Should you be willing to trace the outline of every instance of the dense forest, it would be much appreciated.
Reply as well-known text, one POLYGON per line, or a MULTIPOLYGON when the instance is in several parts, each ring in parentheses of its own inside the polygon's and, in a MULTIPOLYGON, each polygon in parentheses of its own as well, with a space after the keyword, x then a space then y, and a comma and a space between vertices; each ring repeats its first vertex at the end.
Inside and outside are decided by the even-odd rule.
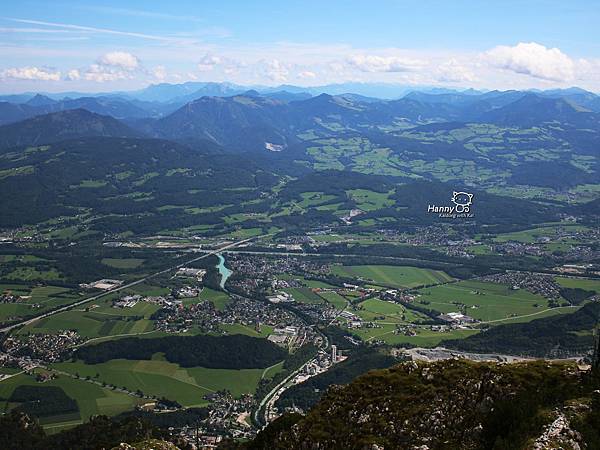
POLYGON ((600 317, 600 303, 589 303, 574 313, 570 314, 537 319, 527 323, 518 323, 495 326, 483 332, 464 339, 450 340, 443 341, 440 345, 460 350, 479 353, 494 352, 513 355, 519 355, 537 357, 561 357, 585 354, 593 349, 593 330, 596 326, 600 317))
POLYGON ((313 407, 325 393, 330 386, 347 384, 357 377, 373 369, 379 369, 389 367, 398 362, 395 358, 378 352, 372 349, 364 349, 355 352, 346 360, 336 365, 328 371, 310 378, 304 382, 294 386, 286 390, 279 399, 277 403, 277 407, 298 407, 305 411, 313 407))
POLYGON ((76 351, 75 356, 88 364, 102 363, 114 359, 149 360, 156 353, 163 353, 168 361, 179 364, 183 367, 193 367, 198 366, 210 368, 239 369, 268 367, 284 359, 287 355, 286 351, 267 340, 237 334, 226 336, 210 336, 206 335, 190 336, 172 336, 148 339, 132 338, 119 339, 82 347, 76 351))
POLYGON ((111 449, 124 442, 135 443, 153 437, 163 437, 166 433, 155 428, 148 423, 136 417, 132 417, 120 420, 115 420, 105 416, 96 416, 86 423, 58 433, 52 434, 46 433, 40 425, 23 412, 13 411, 0 417, 0 448, 4 449, 35 450, 63 449, 76 450, 104 450, 111 449))
POLYGON ((17 409, 24 412, 33 417, 40 417, 63 414, 76 413, 80 412, 76 401, 68 396, 60 387, 54 386, 38 386, 22 385, 16 387, 8 401, 19 404, 17 409))

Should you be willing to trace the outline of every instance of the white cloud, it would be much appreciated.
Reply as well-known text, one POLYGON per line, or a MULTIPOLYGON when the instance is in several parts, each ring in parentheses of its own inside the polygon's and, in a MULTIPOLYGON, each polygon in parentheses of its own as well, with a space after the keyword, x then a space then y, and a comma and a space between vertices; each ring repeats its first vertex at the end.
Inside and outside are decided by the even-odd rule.
POLYGON ((116 67, 112 67, 98 64, 92 64, 86 71, 84 75, 85 80, 90 81, 103 83, 109 81, 114 81, 126 79, 132 79, 133 75, 129 72, 116 67))
POLYGON ((130 53, 121 51, 113 51, 105 54, 99 57, 95 63, 90 65, 85 71, 83 75, 84 80, 101 83, 127 79, 134 79, 138 73, 151 74, 142 67, 139 59, 134 55, 130 53))
POLYGON ((69 33, 69 31, 67 30, 45 29, 43 28, 34 28, 12 27, 0 27, 0 33, 43 33, 41 34, 69 33))
POLYGON ((223 62, 222 58, 211 54, 206 53, 200 60, 197 65, 198 71, 205 72, 210 71, 215 69, 215 67, 223 62))
POLYGON ((80 79, 81 77, 80 71, 77 69, 72 69, 71 71, 70 69, 65 78, 69 81, 76 81, 80 79))
POLYGON ((498 46, 488 51, 483 55, 485 60, 493 66, 516 73, 528 75, 537 78, 554 81, 568 81, 574 79, 575 67, 575 62, 558 48, 549 48, 534 42, 528 43, 520 43, 515 46, 498 46))
POLYGON ((171 42, 176 42, 174 38, 127 31, 90 27, 73 24, 60 23, 26 19, 11 18, 7 18, 7 20, 20 23, 36 25, 39 25, 80 32, 91 33, 99 33, 117 35, 160 41, 171 42))
POLYGON ((3 70, 0 74, 0 78, 4 79, 27 80, 57 81, 59 81, 61 77, 61 72, 37 67, 22 67, 20 68, 11 68, 3 70))
POLYGON ((108 66, 118 67, 125 70, 134 70, 139 67, 139 59, 134 55, 130 53, 121 51, 113 51, 105 54, 98 59, 98 64, 108 66))
POLYGON ((303 71, 298 74, 298 76, 299 78, 304 79, 312 79, 316 78, 316 73, 315 73, 311 71, 303 71))
POLYGON ((166 79, 167 75, 167 72, 165 66, 159 65, 154 68, 152 72, 153 76, 158 80, 162 81, 166 79))
POLYGON ((416 70, 425 64, 421 61, 413 59, 394 56, 360 55, 352 55, 347 58, 347 63, 354 68, 364 72, 406 72, 416 70))
POLYGON ((277 59, 270 60, 259 61, 259 65, 262 65, 262 70, 265 76, 271 80, 278 83, 285 82, 289 74, 289 64, 284 63, 277 59))
POLYGON ((453 58, 448 61, 438 66, 438 81, 451 83, 470 82, 474 82, 477 78, 469 68, 462 64, 456 59, 453 58))

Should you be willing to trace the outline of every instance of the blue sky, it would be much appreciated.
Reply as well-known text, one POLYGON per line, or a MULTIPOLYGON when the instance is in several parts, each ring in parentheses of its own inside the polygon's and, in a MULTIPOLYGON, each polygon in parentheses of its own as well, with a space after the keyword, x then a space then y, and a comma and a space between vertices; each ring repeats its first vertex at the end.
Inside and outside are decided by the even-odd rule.
POLYGON ((16 92, 30 90, 59 91, 71 90, 102 91, 139 88, 151 83, 193 81, 230 81, 243 84, 282 84, 315 85, 349 81, 490 88, 550 88, 576 85, 600 92, 600 7, 595 1, 441 1, 433 0, 337 1, 177 1, 167 1, 103 1, 52 2, 29 1, 11 2, 0 7, 0 92, 16 92))

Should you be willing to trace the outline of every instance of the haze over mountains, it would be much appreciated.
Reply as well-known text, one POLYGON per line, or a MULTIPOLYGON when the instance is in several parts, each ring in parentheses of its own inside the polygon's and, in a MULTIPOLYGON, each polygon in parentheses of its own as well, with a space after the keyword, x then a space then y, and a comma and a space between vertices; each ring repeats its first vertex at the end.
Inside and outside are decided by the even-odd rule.
POLYGON ((576 88, 536 92, 530 91, 412 91, 395 100, 384 100, 351 93, 314 95, 320 88, 305 89, 292 86, 284 86, 258 91, 227 83, 189 83, 177 85, 154 85, 140 91, 79 97, 42 94, 0 97, 0 124, 5 125, 44 115, 34 124, 41 132, 27 137, 31 142, 11 140, 11 128, 2 128, 0 139, 4 146, 44 142, 44 122, 72 124, 70 134, 85 136, 92 134, 86 127, 77 123, 78 119, 89 121, 91 117, 60 113, 79 109, 124 121, 134 132, 118 126, 98 128, 97 136, 124 136, 139 135, 175 140, 188 143, 210 141, 227 148, 244 151, 262 149, 281 150, 300 141, 298 133, 316 127, 318 137, 331 135, 333 121, 348 131, 379 132, 398 127, 406 128, 435 123, 488 123, 500 126, 529 127, 556 122, 572 127, 597 129, 599 123, 600 97, 593 93, 576 88))
POLYGON ((483 101, 487 101, 492 108, 502 106, 521 97, 526 92, 549 98, 563 98, 585 108, 598 112, 600 108, 600 97, 593 93, 579 88, 520 91, 480 91, 472 89, 461 90, 431 87, 409 87, 401 85, 369 83, 347 83, 314 87, 302 87, 290 85, 282 85, 274 87, 258 86, 243 86, 230 83, 202 82, 188 82, 180 84, 155 84, 137 91, 101 93, 96 94, 75 92, 53 93, 32 92, 20 94, 0 95, 0 105, 8 110, 6 103, 10 103, 15 111, 22 110, 19 117, 15 112, 15 118, 6 117, 3 109, 0 118, 3 122, 18 120, 32 114, 38 114, 82 107, 93 112, 112 115, 118 118, 151 117, 163 116, 192 101, 205 97, 230 97, 251 92, 285 102, 303 100, 323 94, 346 97, 354 101, 368 103, 383 100, 397 100, 405 97, 425 103, 463 105, 475 105, 483 101))
MULTIPOLYGON (((0 103, 0 151, 18 147, 36 146, 83 138, 127 138, 158 139, 186 146, 199 157, 214 152, 232 155, 246 154, 261 163, 264 170, 296 175, 310 170, 343 169, 370 174, 442 181, 455 180, 488 189, 500 186, 529 185, 560 189, 578 184, 596 182, 600 177, 596 150, 600 145, 600 96, 577 88, 539 92, 525 91, 492 91, 483 93, 474 90, 434 92, 415 91, 395 100, 374 99, 355 94, 332 95, 323 93, 315 96, 292 86, 260 92, 233 85, 225 83, 186 83, 181 85, 158 85, 133 93, 56 99, 40 94, 0 103)), ((17 170, 21 175, 49 168, 34 166, 17 170)), ((3 184, 23 183, 23 176, 4 178, 3 184)), ((1 164, 6 169, 19 168, 20 160, 1 164)), ((239 164, 234 157, 230 165, 239 164)))
MULTIPOLYGON (((217 184, 228 189, 254 189, 245 197, 260 198, 262 186, 274 186, 280 176, 305 177, 314 172, 339 170, 407 181, 453 182, 500 194, 503 189, 537 187, 560 192, 573 186, 599 182, 600 174, 597 152, 600 142, 599 96, 577 88, 541 92, 501 91, 427 92, 415 91, 395 100, 367 98, 357 94, 315 95, 292 87, 261 93, 227 84, 210 83, 185 85, 157 85, 136 93, 54 99, 40 94, 0 104, 0 171, 0 188, 15 195, 3 222, 14 225, 57 215, 67 206, 74 208, 91 206, 114 213, 121 211, 151 212, 164 221, 167 205, 213 206, 192 192, 217 184), (98 179, 98 167, 109 167, 93 189, 73 188, 98 179), (143 186, 152 202, 132 197, 143 186)), ((181 213, 182 223, 191 220, 186 213, 181 213)), ((510 214, 510 220, 516 224, 520 219, 510 214)), ((397 214, 386 210, 378 214, 397 214)), ((175 213, 167 211, 173 221, 175 213)))

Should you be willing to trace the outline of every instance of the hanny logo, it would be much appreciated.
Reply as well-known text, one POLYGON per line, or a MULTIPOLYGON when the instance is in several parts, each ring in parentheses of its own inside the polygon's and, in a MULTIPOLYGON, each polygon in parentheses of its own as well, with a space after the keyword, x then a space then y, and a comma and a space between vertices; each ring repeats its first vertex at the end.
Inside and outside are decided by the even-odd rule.
POLYGON ((448 218, 469 218, 473 217, 471 210, 474 194, 462 191, 453 191, 450 201, 453 205, 442 205, 444 206, 428 204, 427 213, 434 213, 439 214, 439 217, 448 218))

